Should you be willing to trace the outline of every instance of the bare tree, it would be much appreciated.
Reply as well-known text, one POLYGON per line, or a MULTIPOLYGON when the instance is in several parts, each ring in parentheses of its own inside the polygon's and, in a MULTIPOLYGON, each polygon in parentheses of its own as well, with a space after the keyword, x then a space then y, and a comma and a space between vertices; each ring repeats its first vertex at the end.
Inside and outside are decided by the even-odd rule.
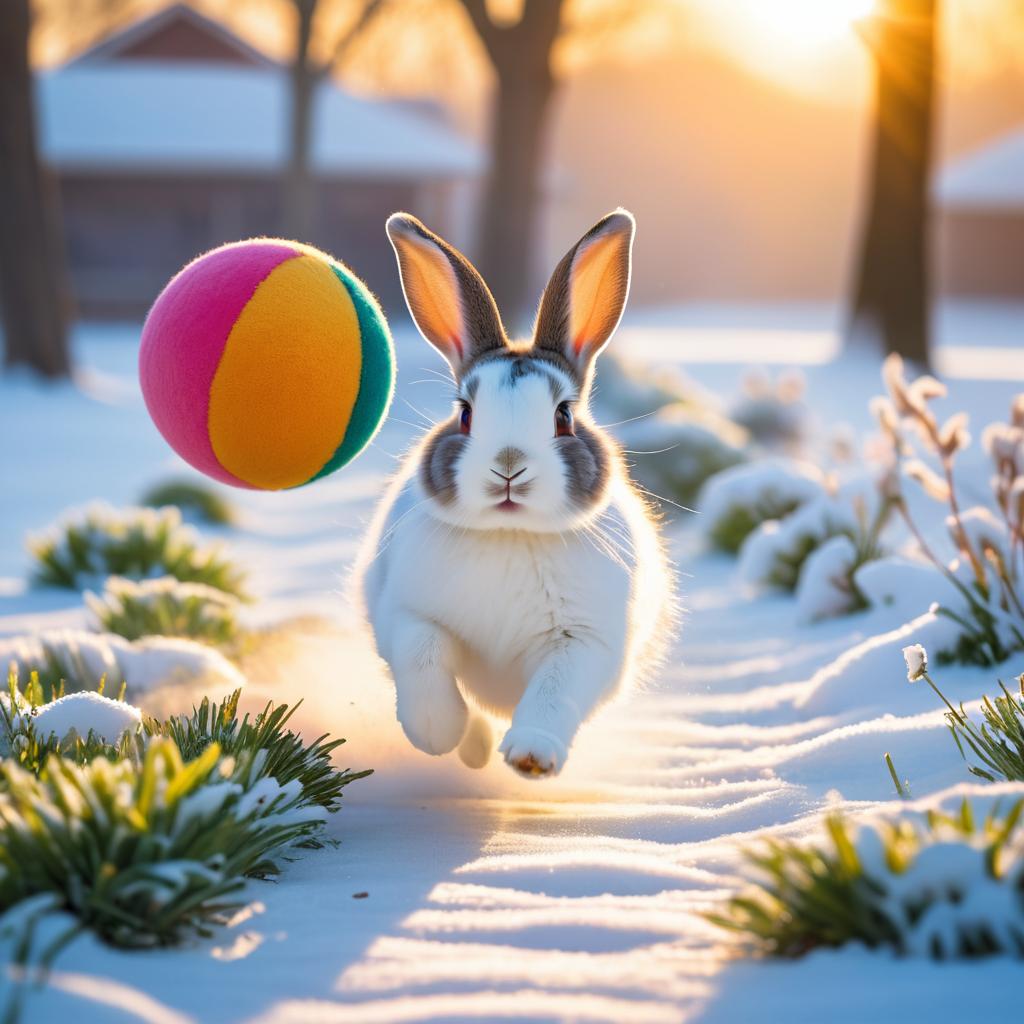
POLYGON ((936 0, 882 0, 878 15, 868 22, 864 33, 875 61, 875 101, 871 165, 867 205, 849 315, 851 334, 880 337, 887 352, 897 352, 925 367, 929 361, 930 311, 929 236, 930 209, 929 188, 932 158, 935 97, 936 0))
POLYGON ((312 165, 313 113, 317 88, 342 61, 356 41, 375 18, 387 0, 350 0, 356 12, 327 50, 327 56, 319 60, 313 53, 314 30, 318 14, 331 4, 331 0, 290 0, 296 15, 295 44, 289 70, 291 89, 291 111, 289 125, 289 152, 284 181, 282 228, 284 234, 299 239, 310 239, 315 226, 316 208, 316 181, 312 165))
POLYGON ((531 257, 534 246, 538 200, 543 184, 545 130, 556 84, 551 54, 561 31, 564 0, 524 0, 519 21, 502 25, 492 17, 485 0, 460 0, 492 64, 495 80, 488 173, 485 184, 476 258, 502 310, 514 318, 525 310, 529 294, 531 257))
POLYGON ((69 51, 75 50, 133 9, 133 0, 78 0, 75 4, 54 0, 0 0, 0 181, 4 186, 0 199, 0 322, 3 326, 6 366, 24 365, 51 379, 67 376, 72 368, 67 333, 71 299, 59 205, 59 189, 55 174, 45 166, 40 156, 30 46, 39 27, 57 33, 69 51))
POLYGON ((29 0, 4 0, 0 5, 0 179, 4 188, 0 200, 0 312, 5 336, 5 366, 25 365, 47 377, 56 378, 70 374, 70 358, 67 340, 66 307, 69 294, 59 232, 55 183, 45 171, 39 155, 29 48, 32 21, 29 0))
POLYGON ((495 87, 490 132, 489 159, 475 256, 505 314, 518 318, 529 310, 531 261, 535 247, 538 208, 544 184, 546 134, 553 101, 560 81, 552 59, 561 43, 570 42, 583 51, 604 51, 622 37, 626 28, 657 11, 666 16, 678 13, 675 5, 664 0, 615 0, 589 5, 570 17, 568 0, 522 0, 518 20, 507 22, 496 17, 486 0, 460 0, 493 68, 495 87))

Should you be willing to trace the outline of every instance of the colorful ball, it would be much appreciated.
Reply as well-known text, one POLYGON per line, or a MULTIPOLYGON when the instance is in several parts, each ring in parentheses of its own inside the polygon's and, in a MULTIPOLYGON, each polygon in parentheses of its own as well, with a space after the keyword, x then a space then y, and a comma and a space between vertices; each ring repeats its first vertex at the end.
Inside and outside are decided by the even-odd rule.
POLYGON ((219 481, 239 487, 274 490, 301 486, 335 471, 354 459, 376 434, 390 405, 395 375, 394 348, 383 312, 365 285, 345 266, 309 245, 273 239, 256 239, 223 246, 194 259, 169 282, 147 315, 140 347, 140 378, 146 405, 158 429, 174 450, 191 465, 219 481))

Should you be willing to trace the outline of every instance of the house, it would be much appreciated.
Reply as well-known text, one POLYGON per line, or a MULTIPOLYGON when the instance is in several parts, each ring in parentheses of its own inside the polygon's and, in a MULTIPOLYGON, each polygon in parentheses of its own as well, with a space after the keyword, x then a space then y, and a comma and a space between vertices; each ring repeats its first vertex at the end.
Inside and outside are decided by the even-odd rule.
MULTIPOLYGON (((281 180, 286 161, 290 103, 288 71, 220 25, 186 5, 174 5, 123 29, 65 65, 38 76, 38 98, 43 156, 58 176, 71 277, 79 311, 86 316, 140 316, 168 278, 192 256, 220 243, 250 236, 281 233, 281 180)), ((389 212, 407 208, 458 239, 467 224, 466 204, 485 161, 478 146, 460 135, 429 105, 363 99, 326 80, 314 98, 312 164, 317 183, 317 232, 306 240, 329 250, 353 268, 388 305, 399 298, 397 275, 383 225, 389 212)))
POLYGON ((949 296, 1024 300, 1024 131, 1023 127, 989 144, 948 163, 936 178, 935 196, 938 212, 938 270, 940 291, 949 296))

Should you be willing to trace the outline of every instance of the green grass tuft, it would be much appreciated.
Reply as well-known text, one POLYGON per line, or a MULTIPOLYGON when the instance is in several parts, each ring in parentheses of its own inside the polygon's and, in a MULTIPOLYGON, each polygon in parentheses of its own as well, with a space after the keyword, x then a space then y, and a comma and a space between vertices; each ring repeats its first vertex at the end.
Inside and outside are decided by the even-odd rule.
POLYGON ((183 582, 202 583, 237 596, 243 596, 243 574, 214 547, 202 547, 195 532, 182 524, 180 511, 172 506, 160 509, 129 508, 118 510, 104 506, 95 506, 51 529, 44 535, 30 539, 29 550, 36 561, 34 576, 36 583, 76 589, 100 584, 110 575, 139 579, 170 575, 183 582))
MULTIPOLYGON (((143 715, 141 729, 112 743, 89 732, 85 737, 74 734, 63 737, 42 734, 35 726, 32 711, 65 695, 62 684, 47 689, 33 672, 28 685, 22 691, 12 670, 8 678, 8 693, 0 698, 0 751, 26 770, 39 775, 50 756, 59 756, 80 765, 101 757, 116 760, 130 759, 141 765, 153 739, 172 740, 186 762, 200 757, 215 743, 224 756, 247 760, 260 777, 271 777, 282 785, 298 782, 305 800, 332 812, 339 808, 343 789, 352 782, 372 774, 372 769, 359 772, 334 768, 332 754, 345 742, 343 738, 328 740, 326 734, 308 743, 286 726, 300 705, 269 704, 253 718, 237 715, 241 693, 238 689, 219 703, 206 697, 188 714, 176 715, 165 720, 143 715)), ((123 700, 126 689, 122 686, 116 700, 123 700)), ((103 695, 103 684, 96 691, 103 695)))
POLYGON ((143 726, 150 736, 162 736, 173 740, 186 759, 200 756, 211 743, 216 743, 226 756, 251 756, 263 775, 272 777, 283 785, 296 781, 301 785, 305 799, 333 812, 337 809, 345 786, 372 773, 370 769, 360 772, 340 771, 331 764, 332 753, 344 743, 344 739, 328 740, 326 734, 308 743, 285 726, 299 706, 269 704, 251 720, 248 713, 239 721, 238 704, 241 692, 237 690, 220 704, 205 698, 191 714, 173 717, 162 723, 147 718, 143 726))
POLYGON ((138 582, 120 577, 108 578, 102 596, 86 592, 85 599, 99 629, 133 640, 152 635, 183 637, 222 646, 232 643, 238 635, 237 612, 239 601, 232 595, 203 583, 183 583, 172 576, 138 582))
POLYGON ((732 554, 736 554, 749 534, 763 522, 773 519, 783 519, 799 507, 800 502, 777 499, 771 496, 765 496, 756 507, 742 504, 735 504, 714 523, 709 533, 710 540, 717 549, 732 554))
POLYGON ((898 954, 943 959, 1001 954, 1024 955, 1024 904, 1020 890, 1022 857, 1018 823, 1024 802, 1018 802, 1005 814, 992 813, 978 826, 966 800, 956 814, 907 815, 894 820, 855 828, 837 814, 827 818, 824 842, 795 842, 770 838, 761 849, 746 854, 756 879, 749 890, 729 899, 721 911, 706 915, 710 921, 739 935, 753 951, 767 956, 794 958, 820 948, 838 948, 854 942, 873 949, 886 948, 898 954), (971 888, 983 891, 995 883, 1006 888, 1005 899, 971 902, 971 888))
POLYGON ((957 708, 945 697, 926 670, 921 675, 947 707, 946 721, 955 742, 971 773, 987 781, 1011 781, 1024 782, 1024 674, 1018 677, 1018 694, 1014 694, 999 680, 1002 695, 991 699, 987 696, 982 697, 982 722, 978 725, 967 714, 962 704, 957 708), (971 756, 980 763, 970 763, 971 756))
POLYGON ((114 762, 102 757, 80 765, 51 753, 37 775, 8 760, 0 764, 0 910, 7 911, 20 901, 48 893, 58 897, 58 907, 74 914, 82 925, 114 945, 132 948, 171 944, 190 932, 203 932, 233 905, 246 876, 275 873, 275 855, 320 827, 322 811, 304 801, 299 786, 282 786, 263 776, 248 787, 240 781, 248 769, 223 758, 219 746, 212 743, 200 757, 186 763, 172 740, 159 738, 149 743, 141 763, 128 759, 114 762))
MULTIPOLYGON (((205 699, 190 713, 163 721, 144 717, 140 726, 112 742, 94 734, 43 735, 33 712, 64 695, 60 684, 48 690, 34 673, 22 692, 12 671, 7 692, 0 699, 0 837, 0 943, 11 948, 13 977, 33 977, 30 967, 47 968, 59 950, 79 932, 88 928, 115 947, 138 948, 169 945, 191 934, 207 934, 235 906, 246 878, 275 874, 279 857, 294 846, 321 846, 318 836, 328 814, 339 809, 343 788, 372 771, 337 770, 330 758, 343 741, 321 737, 309 743, 285 727, 296 709, 269 704, 254 718, 238 716, 239 690, 220 703, 205 699), (43 951, 35 950, 36 931, 43 919, 55 913, 69 913, 77 920, 43 951)), ((0 1019, 15 1020, 22 1004, 23 985, 13 985, 5 1012, 0 1005, 0 1019)))
POLYGON ((155 485, 145 492, 139 504, 157 509, 167 506, 176 506, 186 514, 190 513, 198 520, 213 525, 232 525, 236 520, 235 509, 227 499, 211 488, 200 483, 185 479, 170 480, 155 485))

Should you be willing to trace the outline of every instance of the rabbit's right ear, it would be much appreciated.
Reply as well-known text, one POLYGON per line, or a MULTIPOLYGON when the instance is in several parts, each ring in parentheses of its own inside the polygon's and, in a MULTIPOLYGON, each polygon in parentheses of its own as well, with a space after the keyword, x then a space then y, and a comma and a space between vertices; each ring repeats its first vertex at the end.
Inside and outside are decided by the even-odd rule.
POLYGON ((534 345, 537 349, 554 351, 567 359, 582 380, 588 380, 594 360, 607 343, 620 321, 628 295, 631 271, 631 254, 636 224, 631 213, 620 208, 605 216, 572 247, 556 268, 542 298, 535 327, 534 345))
POLYGON ((404 296, 414 322, 425 339, 441 352, 457 376, 464 372, 470 362, 484 352, 505 347, 507 340, 495 302, 488 288, 472 264, 457 250, 425 227, 417 218, 405 213, 395 213, 389 217, 386 228, 397 257, 404 296))

